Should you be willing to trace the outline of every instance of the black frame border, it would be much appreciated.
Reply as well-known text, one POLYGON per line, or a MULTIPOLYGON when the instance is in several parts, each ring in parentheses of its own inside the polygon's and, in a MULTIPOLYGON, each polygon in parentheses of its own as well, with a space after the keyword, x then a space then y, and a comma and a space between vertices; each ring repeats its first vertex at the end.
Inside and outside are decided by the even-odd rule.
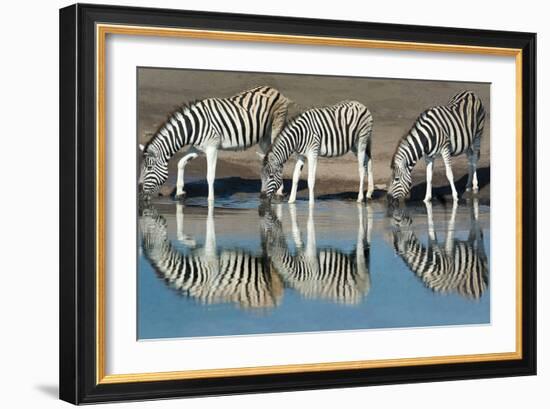
POLYGON ((536 34, 532 33, 449 28, 282 17, 143 8, 77 4, 60 10, 60 250, 60 399, 76 404, 101 402, 299 390, 496 377, 536 374, 536 59, 536 34), (261 375, 182 380, 109 384, 96 384, 96 173, 96 128, 95 23, 194 28, 200 29, 411 42, 513 48, 522 49, 522 106, 523 110, 522 133, 522 284, 522 359, 516 360, 429 365, 285 374, 261 375))

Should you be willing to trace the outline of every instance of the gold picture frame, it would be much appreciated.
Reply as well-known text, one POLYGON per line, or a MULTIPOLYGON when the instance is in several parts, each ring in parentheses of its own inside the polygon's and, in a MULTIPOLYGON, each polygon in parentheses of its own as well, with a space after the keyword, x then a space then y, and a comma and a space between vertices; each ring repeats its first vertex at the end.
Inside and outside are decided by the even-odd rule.
MULTIPOLYGON (((93 96, 95 117, 92 143, 96 153, 93 158, 93 188, 95 192, 94 212, 89 217, 94 220, 94 292, 86 290, 88 304, 80 304, 78 297, 68 302, 62 289, 62 310, 67 310, 67 316, 75 317, 79 308, 94 306, 95 315, 83 325, 93 324, 95 335, 92 342, 81 332, 76 336, 85 347, 76 353, 77 347, 62 352, 62 360, 74 362, 61 376, 61 398, 74 403, 111 400, 208 394, 206 387, 190 387, 185 381, 217 382, 229 378, 247 380, 245 391, 293 389, 281 384, 266 388, 262 381, 264 376, 297 375, 296 389, 300 388, 300 379, 309 374, 321 374, 325 380, 317 382, 319 387, 326 387, 337 372, 360 372, 360 384, 378 383, 374 375, 368 382, 369 370, 405 368, 408 372, 419 366, 440 367, 449 372, 443 379, 451 379, 464 376, 459 369, 453 373, 453 365, 465 366, 475 376, 482 376, 482 372, 493 369, 495 376, 510 374, 534 372, 534 337, 533 306, 534 265, 533 248, 525 255, 526 239, 534 235, 533 215, 532 200, 534 193, 534 169, 525 166, 524 160, 534 155, 531 146, 534 142, 534 118, 530 114, 534 108, 532 85, 534 81, 534 35, 525 33, 505 33, 469 32, 458 29, 440 29, 435 32, 413 26, 398 39, 392 39, 392 25, 371 27, 366 23, 356 23, 356 38, 337 35, 342 28, 327 22, 316 22, 318 35, 293 34, 303 21, 296 19, 270 18, 278 24, 278 32, 243 31, 224 28, 238 17, 232 15, 214 16, 210 27, 195 27, 204 14, 174 11, 172 24, 165 22, 162 14, 157 10, 90 6, 73 6, 61 10, 61 37, 74 36, 60 56, 76 66, 75 83, 82 80, 88 97, 93 96), (105 159, 105 98, 105 44, 108 37, 117 35, 134 36, 157 36, 171 38, 196 38, 214 40, 327 46, 508 56, 515 58, 516 74, 516 286, 516 347, 514 352, 359 361, 288 365, 146 373, 106 374, 105 311, 105 159), (139 384, 155 385, 175 381, 177 385, 169 393, 160 389, 145 396, 139 392, 139 384), (86 68, 77 65, 77 50, 89 57, 86 68), (93 369, 77 364, 84 354, 88 365, 93 355, 93 369), (365 38, 366 33, 375 29, 379 30, 378 38, 365 38), (421 33, 431 41, 418 41, 414 33, 421 33), (447 40, 451 34, 461 40, 453 44, 447 40), (72 380, 70 373, 84 371, 72 380), (145 25, 141 20, 157 22, 145 25), (79 39, 77 27, 84 33, 79 39)), ((62 89, 62 115, 78 123, 78 107, 66 97, 78 95, 78 87, 70 91, 62 89)), ((73 276, 70 288, 77 291, 83 283, 77 277, 84 272, 62 266, 61 280, 67 280, 68 275, 73 276)), ((79 188, 76 184, 62 192, 62 198, 78 210, 82 204, 75 197, 79 188)), ((62 346, 75 341, 74 329, 79 323, 62 326, 62 346)), ((62 130, 62 142, 70 138, 76 141, 85 136, 62 130)), ((256 26, 266 23, 251 16, 237 16, 256 26)), ((240 388, 229 386, 219 391, 236 392, 240 388)), ((74 173, 74 158, 65 168, 74 173)), ((75 234, 70 226, 65 233, 65 239, 75 234)), ((395 381, 404 374, 395 372, 395 381)), ((65 83, 62 87, 70 87, 75 84, 65 83)), ((357 381, 351 376, 350 385, 357 381)), ((89 172, 86 177, 91 181, 89 172)))

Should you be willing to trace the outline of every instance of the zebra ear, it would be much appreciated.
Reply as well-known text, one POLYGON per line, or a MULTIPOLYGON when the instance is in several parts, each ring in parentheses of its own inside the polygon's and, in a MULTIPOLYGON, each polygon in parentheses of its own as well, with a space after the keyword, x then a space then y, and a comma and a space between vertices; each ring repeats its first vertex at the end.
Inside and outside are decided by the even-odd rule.
POLYGON ((261 160, 263 161, 264 157, 265 159, 265 154, 264 154, 260 152, 256 152, 256 153, 260 159, 261 160))
POLYGON ((144 146, 143 144, 139 144, 139 148, 141 152, 142 151, 143 152, 145 147, 144 146))

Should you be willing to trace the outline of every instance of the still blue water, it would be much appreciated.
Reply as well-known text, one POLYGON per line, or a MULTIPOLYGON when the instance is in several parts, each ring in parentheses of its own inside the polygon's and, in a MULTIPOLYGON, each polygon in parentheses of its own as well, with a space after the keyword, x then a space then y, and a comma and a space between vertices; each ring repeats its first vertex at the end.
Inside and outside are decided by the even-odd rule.
POLYGON ((217 200, 215 208, 209 208, 202 199, 186 201, 185 207, 166 200, 153 203, 140 214, 140 249, 138 259, 138 339, 217 336, 256 334, 482 324, 490 323, 489 259, 490 253, 489 207, 470 203, 461 204, 455 209, 434 204, 431 209, 420 204, 390 216, 382 204, 364 205, 342 201, 318 201, 312 210, 306 202, 276 204, 260 211, 254 198, 217 200), (430 223, 436 240, 429 241, 430 223))

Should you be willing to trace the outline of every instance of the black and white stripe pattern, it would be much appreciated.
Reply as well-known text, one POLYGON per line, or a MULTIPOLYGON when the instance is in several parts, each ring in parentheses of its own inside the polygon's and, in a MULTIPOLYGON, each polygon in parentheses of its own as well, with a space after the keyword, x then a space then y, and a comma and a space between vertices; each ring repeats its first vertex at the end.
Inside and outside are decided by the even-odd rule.
POLYGON ((478 187, 476 170, 479 157, 481 137, 483 132, 485 116, 485 110, 480 99, 472 91, 461 91, 452 97, 447 105, 433 107, 422 113, 409 131, 400 142, 391 161, 392 175, 388 190, 388 200, 393 202, 407 196, 411 188, 411 170, 422 157, 426 160, 427 168, 426 174, 427 186, 425 201, 431 201, 431 185, 434 159, 438 156, 442 157, 446 170, 446 174, 451 187, 453 198, 456 202, 458 197, 454 184, 451 162, 451 157, 464 153, 468 156, 469 164, 469 175, 467 187, 477 193, 478 187))
POLYGON ((362 216, 362 207, 360 212, 357 244, 355 250, 349 253, 335 248, 316 248, 314 221, 311 209, 309 214, 307 226, 307 242, 305 248, 301 242, 300 234, 296 221, 295 209, 291 205, 290 211, 296 248, 296 253, 290 252, 280 220, 273 212, 268 212, 264 218, 263 227, 263 242, 274 269, 280 274, 286 285, 298 291, 303 297, 311 299, 324 299, 334 302, 345 304, 356 304, 361 302, 368 293, 370 289, 369 258, 370 249, 369 236, 365 234, 362 216))
POLYGON ((483 243, 483 235, 474 216, 472 218, 472 223, 468 240, 458 240, 454 238, 454 219, 456 211, 455 206, 449 224, 445 246, 440 246, 433 231, 433 223, 430 205, 428 205, 428 213, 429 238, 427 247, 417 238, 411 227, 412 222, 409 216, 399 215, 399 228, 393 232, 394 249, 413 273, 422 280, 425 285, 433 291, 443 293, 456 293, 470 299, 479 299, 488 287, 488 264, 483 243))
POLYGON ((213 187, 218 149, 227 150, 244 150, 256 144, 265 152, 271 144, 272 139, 278 135, 286 119, 288 107, 291 101, 274 88, 267 86, 261 86, 243 92, 229 98, 209 98, 185 105, 172 114, 146 145, 140 147, 143 151, 143 164, 139 182, 141 191, 145 194, 155 193, 166 180, 168 175, 168 161, 177 152, 185 146, 191 146, 178 163, 177 196, 183 196, 183 177, 185 165, 203 151, 206 155, 208 164, 207 177, 209 188, 209 200, 214 200, 213 187))
MULTIPOLYGON (((243 308, 270 308, 279 304, 283 293, 283 287, 280 277, 272 271, 265 257, 255 255, 241 249, 217 251, 213 226, 213 214, 208 216, 205 246, 198 248, 193 248, 187 253, 178 250, 167 237, 166 220, 156 212, 155 208, 149 207, 143 211, 140 217, 140 229, 142 240, 142 250, 154 269, 157 275, 173 288, 185 295, 205 304, 232 303, 243 308)), ((193 241, 187 238, 188 242, 193 241)))
POLYGON ((302 113, 291 121, 274 141, 272 146, 266 154, 262 171, 262 193, 269 199, 282 184, 282 172, 284 164, 292 154, 297 154, 297 162, 293 177, 293 184, 288 203, 293 203, 295 199, 300 172, 306 159, 308 160, 308 186, 310 203, 314 202, 314 187, 317 162, 317 157, 336 157, 341 156, 351 151, 357 155, 359 168, 360 183, 358 197, 358 201, 362 201, 364 197, 364 175, 368 173, 368 187, 367 198, 371 197, 373 189, 373 182, 371 152, 371 139, 373 120, 370 111, 361 103, 354 101, 345 101, 323 108, 315 108, 302 113))

